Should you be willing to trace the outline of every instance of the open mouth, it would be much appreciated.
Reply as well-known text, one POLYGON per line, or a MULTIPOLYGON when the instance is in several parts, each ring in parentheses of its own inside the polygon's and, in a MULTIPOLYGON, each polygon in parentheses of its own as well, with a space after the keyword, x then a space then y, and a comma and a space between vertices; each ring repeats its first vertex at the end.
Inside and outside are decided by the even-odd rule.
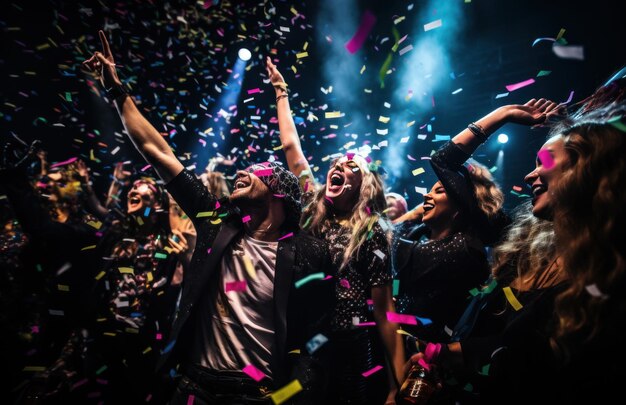
POLYGON ((430 203, 424 203, 423 206, 424 211, 426 212, 431 210, 434 209, 434 204, 430 203))
POLYGON ((536 198, 547 191, 547 187, 544 185, 540 184, 536 184, 531 187, 531 190, 534 197, 536 198))
POLYGON ((135 195, 131 196, 130 196, 128 200, 131 205, 136 205, 141 204, 141 199, 139 196, 135 195))
POLYGON ((250 180, 248 177, 242 176, 235 181, 234 188, 235 190, 239 190, 250 186, 250 180))
POLYGON ((345 180, 344 176, 343 176, 337 172, 335 172, 331 177, 330 181, 331 185, 336 186, 341 186, 344 184, 345 180))

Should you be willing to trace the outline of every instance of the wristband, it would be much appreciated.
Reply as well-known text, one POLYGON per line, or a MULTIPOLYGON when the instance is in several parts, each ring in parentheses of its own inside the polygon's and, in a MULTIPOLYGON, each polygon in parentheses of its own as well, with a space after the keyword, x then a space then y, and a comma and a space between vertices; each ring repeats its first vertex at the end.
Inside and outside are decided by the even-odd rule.
POLYGON ((483 143, 488 139, 488 136, 485 131, 483 127, 473 122, 469 124, 467 128, 478 138, 479 138, 480 142, 483 143))
POLYGON ((116 100, 120 97, 124 95, 128 95, 128 93, 126 87, 122 84, 116 84, 111 87, 105 89, 108 98, 112 100, 116 100))
POLYGON ((283 95, 279 95, 276 99, 276 103, 278 103, 279 100, 283 98, 287 98, 289 96, 286 94, 281 94, 283 95))

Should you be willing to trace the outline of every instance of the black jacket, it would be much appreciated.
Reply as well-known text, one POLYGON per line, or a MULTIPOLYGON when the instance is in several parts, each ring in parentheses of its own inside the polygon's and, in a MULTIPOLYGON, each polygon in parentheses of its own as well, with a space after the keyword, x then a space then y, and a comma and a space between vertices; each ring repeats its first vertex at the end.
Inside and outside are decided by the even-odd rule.
MULTIPOLYGON (((306 342, 318 333, 326 334, 333 305, 333 282, 316 279, 296 288, 294 283, 311 274, 329 271, 332 267, 327 249, 323 241, 294 231, 294 236, 279 240, 276 263, 274 291, 275 339, 271 366, 274 378, 274 385, 278 388, 295 378, 299 378, 303 386, 313 381, 301 381, 312 373, 303 370, 314 368, 323 371, 320 360, 325 350, 315 351, 315 358, 309 355, 305 347, 306 342), (300 349, 296 362, 287 356, 289 351, 300 349)), ((197 242, 190 265, 184 276, 181 300, 172 328, 169 341, 159 361, 159 368, 172 366, 179 359, 181 348, 188 348, 195 333, 197 307, 203 294, 209 291, 210 284, 216 282, 223 255, 228 246, 243 232, 243 224, 239 210, 226 200, 218 201, 191 172, 184 170, 167 184, 167 188, 186 214, 192 219, 197 232, 197 242)))

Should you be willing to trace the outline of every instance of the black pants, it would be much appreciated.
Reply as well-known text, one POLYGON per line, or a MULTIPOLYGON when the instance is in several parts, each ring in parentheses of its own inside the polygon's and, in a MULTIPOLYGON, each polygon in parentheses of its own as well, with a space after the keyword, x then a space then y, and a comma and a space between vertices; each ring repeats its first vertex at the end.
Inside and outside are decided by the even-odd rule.
POLYGON ((211 370, 195 365, 187 368, 169 404, 174 405, 188 405, 231 404, 244 405, 271 404, 269 397, 270 390, 262 384, 258 383, 242 372, 236 371, 221 371, 211 370), (193 395, 193 400, 189 398, 193 395))

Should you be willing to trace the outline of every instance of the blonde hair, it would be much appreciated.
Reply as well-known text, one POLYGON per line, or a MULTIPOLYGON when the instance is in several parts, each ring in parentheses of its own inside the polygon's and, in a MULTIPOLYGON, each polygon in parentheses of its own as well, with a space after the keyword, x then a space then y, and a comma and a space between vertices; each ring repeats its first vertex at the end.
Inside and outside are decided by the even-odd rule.
POLYGON ((491 174, 488 168, 473 159, 468 159, 468 170, 477 204, 480 210, 489 218, 494 217, 502 208, 504 201, 504 195, 491 174))
POLYGON ((535 217, 532 213, 532 206, 531 201, 527 200, 515 208, 512 222, 507 228, 503 241, 495 247, 493 252, 494 262, 492 268, 492 273, 495 279, 501 284, 507 284, 515 279, 519 280, 521 286, 525 286, 529 289, 540 288, 540 283, 550 278, 545 273, 551 270, 549 265, 556 259, 556 249, 555 234, 553 224, 549 221, 535 217))
MULTIPOLYGON (((361 169, 362 179, 359 196, 352 209, 352 213, 345 227, 352 230, 349 243, 344 252, 340 268, 344 268, 350 261, 353 255, 358 253, 360 247, 367 239, 368 234, 377 221, 384 221, 387 229, 391 229, 391 225, 381 214, 386 208, 383 180, 379 172, 361 169)), ((301 228, 310 230, 313 235, 322 238, 330 223, 330 214, 325 197, 325 187, 320 187, 315 191, 311 202, 304 208, 301 223, 301 228)), ((335 165, 336 159, 331 165, 335 165)))

